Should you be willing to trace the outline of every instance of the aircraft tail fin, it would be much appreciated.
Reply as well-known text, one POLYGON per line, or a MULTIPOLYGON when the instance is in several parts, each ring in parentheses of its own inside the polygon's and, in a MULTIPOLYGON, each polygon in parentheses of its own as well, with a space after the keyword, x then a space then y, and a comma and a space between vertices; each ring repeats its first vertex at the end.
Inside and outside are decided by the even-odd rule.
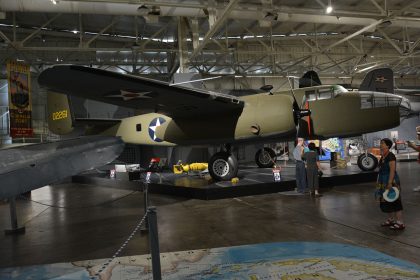
POLYGON ((74 128, 73 117, 71 113, 70 106, 69 97, 66 95, 53 92, 48 92, 47 95, 48 119, 49 130, 54 133, 60 135, 67 134, 73 131, 74 128))
POLYGON ((321 82, 318 75, 315 71, 312 70, 307 72, 299 79, 299 88, 303 88, 308 87, 321 85, 321 82))
POLYGON ((367 73, 359 88, 359 91, 372 91, 388 93, 394 93, 394 80, 393 73, 392 69, 388 68, 382 68, 376 69, 371 71, 367 73))

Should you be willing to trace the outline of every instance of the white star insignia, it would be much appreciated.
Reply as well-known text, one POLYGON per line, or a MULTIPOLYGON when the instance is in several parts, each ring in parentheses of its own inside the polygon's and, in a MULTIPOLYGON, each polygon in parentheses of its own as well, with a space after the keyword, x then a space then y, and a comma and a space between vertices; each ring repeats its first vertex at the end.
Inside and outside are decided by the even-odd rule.
POLYGON ((156 134, 155 131, 156 133, 156 128, 161 125, 159 118, 156 120, 156 124, 152 126, 148 127, 153 131, 153 140, 156 140, 157 136, 156 138, 156 134))
POLYGON ((381 82, 382 83, 387 80, 389 79, 387 79, 383 76, 379 76, 381 77, 376 77, 376 81, 375 79, 376 82, 381 82))
POLYGON ((123 90, 120 90, 120 94, 106 96, 106 97, 115 98, 121 98, 125 101, 135 99, 146 99, 153 98, 145 95, 151 93, 150 91, 144 92, 131 92, 123 90))

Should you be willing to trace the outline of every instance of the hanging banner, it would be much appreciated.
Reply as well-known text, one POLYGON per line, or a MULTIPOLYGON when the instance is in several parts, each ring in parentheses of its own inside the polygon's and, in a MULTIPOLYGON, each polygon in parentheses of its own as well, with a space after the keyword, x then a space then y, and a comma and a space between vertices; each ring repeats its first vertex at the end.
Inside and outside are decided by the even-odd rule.
POLYGON ((31 117, 32 109, 30 79, 30 67, 31 66, 15 62, 8 62, 7 66, 8 83, 9 101, 10 134, 11 138, 29 137, 33 136, 32 120, 31 117))

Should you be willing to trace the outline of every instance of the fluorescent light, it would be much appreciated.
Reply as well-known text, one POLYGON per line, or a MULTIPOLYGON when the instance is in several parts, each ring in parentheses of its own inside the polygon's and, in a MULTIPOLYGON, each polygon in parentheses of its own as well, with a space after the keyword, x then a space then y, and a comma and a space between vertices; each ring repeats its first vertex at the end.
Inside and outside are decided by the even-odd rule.
POLYGON ((328 3, 328 5, 326 9, 326 13, 329 14, 333 11, 333 6, 332 8, 331 0, 329 0, 328 3))
POLYGON ((329 14, 333 11, 333 7, 331 6, 327 6, 326 11, 327 14, 329 14))

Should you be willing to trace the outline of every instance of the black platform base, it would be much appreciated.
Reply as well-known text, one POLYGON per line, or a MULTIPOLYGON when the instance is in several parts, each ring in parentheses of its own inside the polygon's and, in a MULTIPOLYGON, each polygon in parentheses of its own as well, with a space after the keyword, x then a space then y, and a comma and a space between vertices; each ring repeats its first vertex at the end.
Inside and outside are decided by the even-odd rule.
MULTIPOLYGON (((185 174, 174 174, 168 171, 158 174, 153 174, 149 186, 149 192, 163 194, 206 200, 236 197, 280 192, 293 190, 295 187, 295 165, 287 165, 282 167, 280 182, 274 182, 272 170, 268 168, 264 169, 258 168, 252 166, 248 167, 241 166, 238 176, 239 180, 236 184, 229 181, 223 182, 213 182, 208 179, 201 178, 197 176, 185 174)), ((342 185, 354 184, 366 182, 374 182, 377 176, 377 172, 362 172, 355 166, 349 166, 345 169, 324 169, 324 175, 320 180, 320 184, 321 188, 342 185)), ((87 174, 72 177, 74 183, 94 184, 116 188, 135 190, 143 190, 143 180, 135 181, 112 179, 106 178, 97 174, 87 174)))

